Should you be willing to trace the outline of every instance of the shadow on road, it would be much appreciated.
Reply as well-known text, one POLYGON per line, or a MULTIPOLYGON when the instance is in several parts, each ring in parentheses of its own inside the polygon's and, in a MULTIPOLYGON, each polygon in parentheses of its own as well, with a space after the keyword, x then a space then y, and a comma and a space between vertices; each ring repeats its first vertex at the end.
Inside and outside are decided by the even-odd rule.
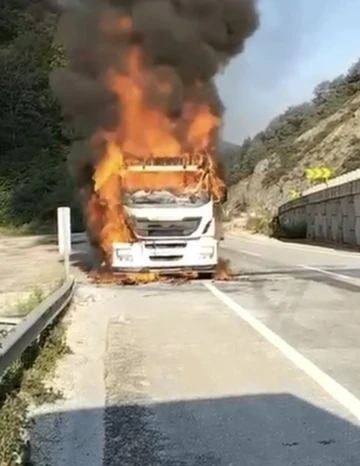
MULTIPOLYGON (((70 465, 77 466, 189 466, 358 466, 360 455, 360 428, 353 424, 290 394, 285 393, 227 397, 218 399, 200 399, 159 403, 143 402, 108 407, 104 412, 105 430, 104 463, 101 462, 101 445, 103 408, 44 414, 36 418, 37 427, 36 432, 42 432, 42 448, 52 452, 51 466, 70 465), (100 429, 96 435, 94 426, 100 429)), ((134 393, 127 393, 124 398, 134 399, 134 393)), ((37 446, 37 438, 33 432, 33 440, 37 446)))
POLYGON ((58 240, 57 235, 51 234, 47 235, 44 235, 36 236, 34 242, 35 240, 35 244, 40 245, 50 245, 57 246, 58 242, 58 240))
POLYGON ((83 272, 87 274, 88 273, 93 269, 95 265, 95 261, 93 256, 87 251, 77 251, 73 253, 72 253, 70 258, 71 264, 72 266, 77 268, 83 272))

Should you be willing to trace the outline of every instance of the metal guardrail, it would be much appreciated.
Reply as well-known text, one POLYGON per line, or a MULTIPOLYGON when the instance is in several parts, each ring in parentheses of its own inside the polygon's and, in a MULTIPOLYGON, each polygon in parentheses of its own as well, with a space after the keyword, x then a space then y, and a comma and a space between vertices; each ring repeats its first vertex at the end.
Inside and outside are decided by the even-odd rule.
POLYGON ((70 302, 73 296, 75 288, 75 280, 71 277, 58 289, 50 295, 43 301, 31 312, 19 322, 14 329, 6 335, 4 339, 0 341, 0 379, 6 371, 40 335, 54 320, 70 302))
POLYGON ((287 201, 278 207, 278 213, 281 214, 289 210, 304 206, 310 203, 324 202, 330 199, 339 199, 342 197, 347 197, 348 195, 360 193, 360 169, 356 169, 335 178, 331 179, 326 183, 322 183, 314 186, 303 191, 301 197, 287 201))

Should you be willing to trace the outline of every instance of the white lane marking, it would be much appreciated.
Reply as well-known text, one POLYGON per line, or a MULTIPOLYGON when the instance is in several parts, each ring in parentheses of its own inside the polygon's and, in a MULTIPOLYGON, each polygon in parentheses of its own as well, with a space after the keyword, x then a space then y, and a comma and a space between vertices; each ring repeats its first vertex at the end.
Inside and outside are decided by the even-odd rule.
POLYGON ((256 257, 263 257, 260 253, 256 253, 243 250, 238 250, 237 252, 248 255, 256 257))
POLYGON ((300 265, 298 266, 308 270, 316 271, 316 272, 335 277, 336 278, 340 279, 354 282, 355 284, 359 284, 359 279, 355 278, 357 277, 352 277, 348 275, 342 274, 335 272, 330 271, 320 268, 312 266, 304 265, 300 265))
POLYGON ((360 400, 346 389, 291 346, 279 336, 263 324, 249 312, 212 284, 210 283, 204 283, 205 287, 222 302, 255 330, 264 338, 281 352, 284 356, 305 373, 333 398, 350 412, 360 423, 360 400))
POLYGON ((308 245, 308 246, 296 243, 284 243, 278 242, 274 239, 265 237, 260 239, 261 238, 256 238, 252 239, 241 236, 228 233, 226 236, 230 239, 247 242, 253 244, 259 244, 284 248, 290 249, 296 249, 300 251, 325 254, 326 255, 334 256, 338 257, 355 258, 360 259, 360 254, 356 251, 347 252, 339 251, 333 251, 325 249, 321 246, 315 245, 308 245))
MULTIPOLYGON (((345 280, 349 282, 351 282, 356 285, 360 285, 360 277, 358 278, 343 274, 326 270, 321 268, 306 265, 302 264, 296 264, 290 266, 314 271, 327 275, 331 276, 337 279, 345 280)), ((266 260, 262 254, 246 251, 247 250, 238 249, 236 251, 242 254, 257 257, 263 258, 266 260)), ((291 273, 288 274, 291 275, 291 273)), ((360 268, 359 271, 360 273, 360 268)))

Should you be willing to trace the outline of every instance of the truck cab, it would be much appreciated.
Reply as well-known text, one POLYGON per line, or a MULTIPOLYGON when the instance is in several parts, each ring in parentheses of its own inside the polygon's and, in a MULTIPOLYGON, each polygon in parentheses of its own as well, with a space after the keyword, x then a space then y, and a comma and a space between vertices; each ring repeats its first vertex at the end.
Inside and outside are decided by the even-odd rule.
POLYGON ((155 164, 129 165, 123 177, 124 183, 122 201, 130 227, 136 237, 136 241, 129 243, 112 243, 112 266, 114 270, 121 272, 149 272, 168 273, 186 271, 210 274, 215 271, 218 260, 218 244, 220 239, 217 226, 219 219, 216 213, 217 206, 212 197, 210 191, 181 190, 181 196, 170 189, 149 189, 148 179, 159 177, 163 180, 172 177, 178 180, 196 173, 200 170, 197 165, 175 164, 159 165, 155 164), (136 183, 130 182, 136 178, 136 183))

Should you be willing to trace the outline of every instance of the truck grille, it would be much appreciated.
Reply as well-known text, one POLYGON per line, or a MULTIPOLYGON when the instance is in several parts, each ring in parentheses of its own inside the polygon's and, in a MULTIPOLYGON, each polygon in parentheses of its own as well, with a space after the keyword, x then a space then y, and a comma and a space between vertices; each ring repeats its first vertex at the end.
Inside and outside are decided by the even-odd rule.
POLYGON ((164 243, 158 242, 145 243, 145 248, 148 249, 157 249, 161 250, 166 249, 182 249, 186 247, 186 242, 175 242, 171 241, 173 242, 168 242, 164 243))
POLYGON ((151 221, 147 219, 136 219, 136 232, 139 236, 144 237, 184 237, 189 236, 194 233, 200 224, 201 218, 186 218, 179 221, 151 221))

